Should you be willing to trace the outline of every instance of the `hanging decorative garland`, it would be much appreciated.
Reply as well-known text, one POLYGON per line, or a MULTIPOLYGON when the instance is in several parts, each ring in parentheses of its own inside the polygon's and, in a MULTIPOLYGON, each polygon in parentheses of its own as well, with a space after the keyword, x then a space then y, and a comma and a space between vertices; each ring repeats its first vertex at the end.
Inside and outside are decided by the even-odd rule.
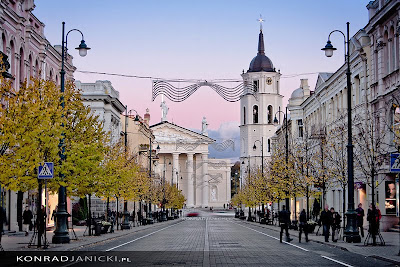
MULTIPOLYGON (((257 88, 252 84, 247 84, 241 83, 234 87, 230 88, 219 85, 218 84, 206 81, 199 82, 182 88, 173 86, 171 83, 165 80, 152 80, 152 101, 154 101, 158 95, 165 95, 169 99, 174 102, 182 102, 188 98, 201 87, 206 86, 210 87, 216 92, 225 100, 229 102, 237 102, 243 94, 251 94, 254 96, 257 88)), ((171 81, 174 82, 180 82, 178 81, 171 81)))

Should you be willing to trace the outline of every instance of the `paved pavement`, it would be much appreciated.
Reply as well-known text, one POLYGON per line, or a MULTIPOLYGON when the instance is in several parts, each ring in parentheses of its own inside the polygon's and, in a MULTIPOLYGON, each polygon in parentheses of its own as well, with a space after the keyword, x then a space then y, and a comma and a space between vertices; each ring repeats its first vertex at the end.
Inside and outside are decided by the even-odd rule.
MULTIPOLYGON (((317 266, 395 266, 395 261, 400 262, 400 256, 389 257, 399 247, 394 244, 395 238, 385 238, 389 245, 385 247, 366 247, 342 242, 325 244, 321 236, 310 235, 311 242, 298 243, 297 239, 289 243, 280 243, 278 228, 274 226, 261 225, 257 223, 251 223, 233 218, 233 211, 218 212, 200 211, 200 217, 175 220, 147 226, 143 226, 97 237, 86 237, 68 244, 60 245, 52 245, 48 251, 40 253, 36 248, 35 255, 46 253, 66 253, 61 251, 73 251, 70 255, 84 257, 100 257, 104 255, 113 255, 120 265, 151 266, 159 265, 190 266, 317 266), (385 256, 386 259, 373 258, 372 255, 385 256)), ((83 262, 72 259, 68 266, 93 265, 100 266, 115 266, 115 262, 100 263, 86 260, 83 262)), ((19 250, 27 250, 20 245, 19 250)), ((299 232, 291 231, 293 236, 299 232)), ((9 237, 22 239, 26 237, 9 237)))

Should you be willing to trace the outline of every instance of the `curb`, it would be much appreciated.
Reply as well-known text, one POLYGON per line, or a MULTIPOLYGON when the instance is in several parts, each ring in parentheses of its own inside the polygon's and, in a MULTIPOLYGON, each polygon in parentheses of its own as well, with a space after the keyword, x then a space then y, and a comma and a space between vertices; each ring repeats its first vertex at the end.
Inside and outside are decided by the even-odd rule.
MULTIPOLYGON (((104 242, 112 241, 121 237, 140 232, 145 230, 153 228, 159 225, 159 223, 156 224, 152 224, 154 225, 145 228, 141 227, 127 233, 122 233, 113 237, 108 238, 106 239, 95 241, 88 243, 78 245, 80 246, 70 248, 63 251, 74 251, 80 249, 84 247, 91 246, 104 242)), ((182 220, 182 218, 180 218, 172 221, 177 222, 178 222, 182 220)), ((176 223, 172 223, 170 224, 174 224, 176 223)), ((54 250, 52 251, 56 251, 58 250, 54 250)))
MULTIPOLYGON (((346 251, 350 251, 347 248, 340 246, 324 242, 317 240, 311 239, 309 236, 309 241, 310 241, 321 244, 326 245, 331 247, 340 249, 346 251)), ((277 229, 272 229, 268 227, 266 227, 260 224, 256 223, 253 222, 253 223, 245 221, 243 221, 247 224, 254 225, 262 228, 272 230, 270 231, 281 232, 277 229)), ((242 221, 244 220, 239 220, 242 221)))

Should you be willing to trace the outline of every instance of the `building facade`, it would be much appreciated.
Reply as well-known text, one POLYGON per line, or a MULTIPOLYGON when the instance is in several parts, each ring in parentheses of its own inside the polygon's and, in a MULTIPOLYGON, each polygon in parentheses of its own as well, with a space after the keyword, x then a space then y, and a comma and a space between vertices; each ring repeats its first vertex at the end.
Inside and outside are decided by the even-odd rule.
POLYGON ((230 192, 230 172, 231 164, 229 160, 209 158, 208 146, 215 141, 207 136, 205 130, 201 134, 169 122, 164 119, 162 122, 155 124, 150 127, 154 134, 155 138, 154 146, 159 146, 158 156, 159 160, 155 168, 156 176, 178 187, 182 192, 186 199, 186 208, 199 207, 222 207, 230 202, 231 197, 230 192))
MULTIPOLYGON (((125 110, 125 106, 119 101, 119 92, 114 89, 110 81, 99 81, 99 80, 94 83, 83 83, 79 81, 75 81, 76 88, 81 90, 81 95, 84 105, 90 107, 92 112, 94 113, 103 124, 103 128, 110 136, 110 143, 114 144, 121 140, 122 136, 121 132, 123 129, 121 121, 121 115, 125 110)), ((91 209, 95 214, 103 214, 106 210, 106 201, 100 197, 92 196, 91 209)), ((119 203, 117 208, 117 201, 111 201, 109 207, 112 210, 122 210, 123 202, 119 203)))
MULTIPOLYGON (((351 74, 353 139, 354 155, 354 183, 355 208, 360 202, 366 211, 373 200, 382 213, 380 229, 386 231, 398 222, 399 211, 398 174, 390 171, 390 153, 398 152, 398 136, 393 130, 399 122, 400 107, 399 96, 399 21, 400 1, 375 0, 369 3, 367 7, 369 11, 369 21, 365 28, 358 31, 350 40, 350 66, 351 74)), ((335 208, 343 216, 347 209, 348 201, 347 196, 347 92, 346 63, 334 73, 319 73, 314 92, 307 89, 302 79, 300 88, 294 90, 289 101, 290 120, 289 127, 290 144, 306 143, 311 152, 321 157, 313 163, 322 171, 312 173, 319 178, 314 189, 320 192, 320 204, 335 208), (334 170, 341 162, 343 173, 338 175, 334 170), (341 147, 342 155, 338 155, 334 148, 341 147)), ((306 198, 291 199, 291 214, 306 207, 306 198)), ((282 140, 283 131, 278 130, 276 140, 282 140)))
MULTIPOLYGON (((7 71, 13 76, 13 87, 18 90, 24 81, 30 82, 31 77, 35 77, 52 80, 59 84, 60 82, 61 58, 61 45, 52 46, 44 35, 44 30, 45 26, 33 13, 35 5, 34 0, 16 0, 12 1, 6 0, 0 2, 0 32, 1 36, 0 51, 6 55, 11 68, 7 71)), ((32 190, 25 192, 14 192, 1 187, 1 196, 0 203, 7 213, 8 225, 8 230, 13 231, 22 230, 22 214, 24 206, 28 206, 35 214, 36 208, 37 190, 32 190)), ((47 210, 47 226, 53 226, 54 222, 50 215, 57 204, 57 195, 46 194, 43 192, 43 200, 47 210)), ((65 63, 66 79, 72 79, 75 68, 72 63, 73 57, 69 55, 65 63)), ((68 202, 69 212, 71 212, 71 206, 68 202)))
POLYGON ((258 45, 258 52, 251 62, 248 71, 242 74, 243 81, 245 85, 245 89, 243 94, 240 99, 240 142, 241 146, 240 150, 241 174, 241 178, 242 184, 247 175, 245 170, 249 171, 257 166, 265 165, 265 162, 270 158, 271 148, 271 138, 275 133, 276 127, 274 123, 275 114, 280 119, 278 123, 281 123, 282 114, 280 113, 283 97, 280 93, 280 85, 279 83, 281 74, 275 70, 271 61, 265 54, 263 34, 262 29, 260 29, 258 45))

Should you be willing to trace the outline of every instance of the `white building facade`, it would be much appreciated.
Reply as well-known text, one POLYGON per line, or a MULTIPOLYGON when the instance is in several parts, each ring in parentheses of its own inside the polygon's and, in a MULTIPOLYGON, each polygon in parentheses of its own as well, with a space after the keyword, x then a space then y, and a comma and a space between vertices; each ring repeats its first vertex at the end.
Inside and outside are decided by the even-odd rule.
MULTIPOLYGON (((93 114, 97 115, 99 120, 103 123, 104 131, 110 135, 110 141, 112 145, 121 140, 121 131, 123 130, 121 120, 121 115, 125 110, 125 106, 119 101, 119 92, 114 89, 110 81, 101 81, 99 80, 94 83, 83 83, 79 81, 75 81, 76 88, 81 90, 81 95, 84 105, 90 107, 93 114)), ((95 213, 95 215, 103 215, 106 210, 106 201, 93 195, 91 205, 91 211, 95 213)), ((118 209, 116 200, 109 203, 110 210, 117 210, 121 211, 123 203, 122 202, 118 203, 118 209)))
POLYGON ((231 164, 229 160, 209 158, 208 145, 215 141, 207 136, 190 130, 169 122, 165 120, 165 115, 163 121, 150 127, 155 137, 154 146, 159 146, 160 149, 158 153, 159 162, 155 168, 156 176, 178 187, 182 192, 186 199, 186 208, 199 207, 222 207, 230 202, 231 197, 230 192, 230 172, 231 164))
POLYGON ((270 59, 265 55, 264 48, 264 42, 262 29, 260 29, 258 45, 258 55, 252 59, 248 72, 242 74, 243 81, 246 86, 244 93, 240 99, 240 149, 241 175, 241 184, 245 180, 248 173, 251 169, 265 164, 271 155, 271 137, 275 134, 276 126, 274 126, 275 114, 279 120, 279 124, 283 122, 283 118, 282 113, 277 112, 281 110, 283 96, 280 93, 280 73, 276 72, 270 59))

